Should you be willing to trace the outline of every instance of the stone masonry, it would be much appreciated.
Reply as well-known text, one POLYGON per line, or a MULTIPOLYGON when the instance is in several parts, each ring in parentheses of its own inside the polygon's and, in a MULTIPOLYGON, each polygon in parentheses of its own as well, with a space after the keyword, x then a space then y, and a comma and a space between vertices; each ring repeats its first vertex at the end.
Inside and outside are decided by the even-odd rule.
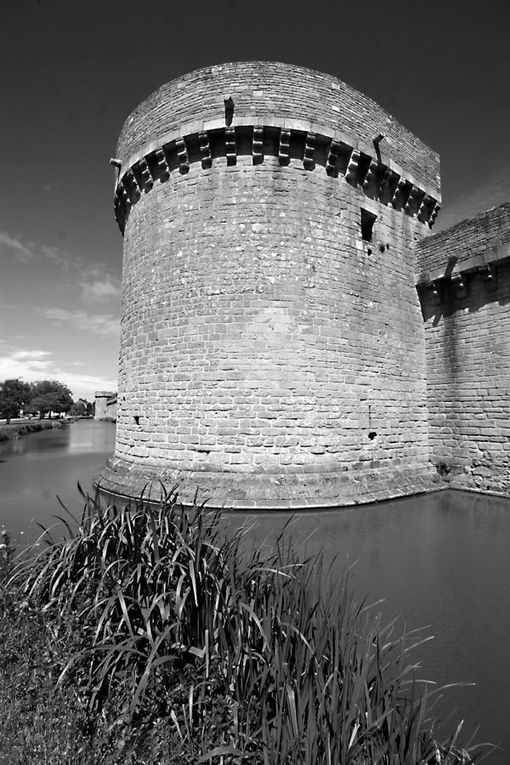
POLYGON ((98 420, 110 419, 109 407, 108 405, 110 400, 114 398, 116 394, 110 391, 95 391, 95 411, 94 418, 98 420))
POLYGON ((137 496, 148 482, 181 483, 181 497, 191 500, 196 492, 212 506, 276 508, 353 504, 430 489, 435 475, 429 459, 424 327, 415 283, 417 242, 428 235, 440 207, 439 157, 370 99, 331 76, 284 64, 253 62, 228 64, 199 70, 163 86, 142 103, 126 121, 118 143, 115 212, 124 240, 121 342, 116 450, 97 480, 108 493, 137 496))
POLYGON ((510 495, 510 202, 430 237, 418 245, 419 285, 425 325, 431 460, 453 487, 510 495))

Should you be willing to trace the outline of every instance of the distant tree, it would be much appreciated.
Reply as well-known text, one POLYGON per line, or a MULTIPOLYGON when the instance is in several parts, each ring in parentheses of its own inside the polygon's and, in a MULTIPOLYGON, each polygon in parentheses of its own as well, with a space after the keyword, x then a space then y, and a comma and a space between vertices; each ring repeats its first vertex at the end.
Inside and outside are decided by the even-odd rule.
POLYGON ((21 411, 30 398, 30 385, 21 381, 20 379, 8 379, 0 383, 0 414, 9 424, 11 417, 18 417, 21 411))
POLYGON ((79 399, 79 400, 73 403, 69 410, 69 416, 80 417, 86 416, 89 412, 88 410, 90 405, 87 401, 83 399, 79 399))
POLYGON ((55 380, 43 380, 31 384, 30 411, 39 411, 39 418, 43 419, 45 415, 53 411, 60 413, 69 411, 73 403, 72 393, 67 386, 55 380))

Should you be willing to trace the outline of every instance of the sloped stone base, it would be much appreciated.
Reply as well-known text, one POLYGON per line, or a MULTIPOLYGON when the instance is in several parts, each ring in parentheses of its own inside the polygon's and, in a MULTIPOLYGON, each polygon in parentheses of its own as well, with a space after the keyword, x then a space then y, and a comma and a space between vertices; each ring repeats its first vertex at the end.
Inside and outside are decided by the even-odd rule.
POLYGON ((340 472, 303 473, 247 473, 199 471, 178 473, 167 470, 162 466, 142 466, 113 457, 109 459, 95 479, 95 485, 106 495, 124 498, 137 498, 141 496, 156 501, 167 491, 177 487, 180 500, 185 504, 206 502, 208 507, 238 510, 269 510, 318 508, 354 505, 379 501, 442 489, 446 485, 430 465, 402 469, 384 470, 371 469, 340 472))

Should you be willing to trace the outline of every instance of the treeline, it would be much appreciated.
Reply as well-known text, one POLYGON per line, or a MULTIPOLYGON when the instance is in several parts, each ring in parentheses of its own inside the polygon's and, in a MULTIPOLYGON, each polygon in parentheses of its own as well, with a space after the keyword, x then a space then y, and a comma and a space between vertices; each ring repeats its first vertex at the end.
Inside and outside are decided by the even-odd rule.
POLYGON ((93 414, 93 404, 83 399, 73 400, 73 395, 69 388, 61 382, 54 380, 43 380, 30 383, 26 383, 19 379, 7 379, 0 383, 0 418, 5 419, 8 424, 12 418, 17 418, 21 415, 35 415, 42 419, 47 415, 54 413, 58 416, 67 413, 72 416, 84 416, 93 414))

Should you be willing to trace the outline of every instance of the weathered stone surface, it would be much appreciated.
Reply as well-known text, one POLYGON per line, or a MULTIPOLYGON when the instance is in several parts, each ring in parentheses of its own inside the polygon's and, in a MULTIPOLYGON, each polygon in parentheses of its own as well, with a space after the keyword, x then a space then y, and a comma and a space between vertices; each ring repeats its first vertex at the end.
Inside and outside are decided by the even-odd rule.
POLYGON ((429 238, 418 245, 418 269, 422 276, 420 289, 425 323, 431 458, 453 487, 510 495, 510 204, 506 203, 429 238), (423 275, 431 272, 444 275, 435 283, 435 293, 423 275), (459 290, 454 279, 460 275, 464 288, 459 290))
POLYGON ((148 144, 173 131, 191 133, 225 126, 225 93, 234 100, 233 125, 250 124, 263 124, 260 118, 274 115, 277 120, 285 120, 286 129, 320 132, 316 127, 323 126, 324 132, 339 131, 357 140, 356 148, 368 147, 368 153, 374 153, 373 139, 381 133, 386 137, 379 144, 383 163, 388 158, 407 169, 414 178, 421 180, 434 191, 439 192, 439 157, 374 101, 335 77, 302 67, 275 62, 229 62, 196 70, 166 84, 155 91, 134 110, 124 124, 117 147, 117 155, 125 163, 148 144))
POLYGON ((415 283, 415 243, 430 232, 421 211, 427 188, 439 196, 438 157, 370 100, 331 77, 297 67, 259 62, 208 68, 186 76, 160 89, 139 107, 126 122, 118 145, 124 174, 136 152, 155 151, 154 169, 163 162, 164 176, 142 188, 125 217, 120 369, 116 452, 98 479, 111 493, 134 495, 149 481, 182 482, 181 495, 191 500, 196 490, 213 505, 235 507, 311 507, 366 502, 423 491, 436 485, 429 457, 424 328, 415 283), (156 144, 173 129, 182 136, 196 135, 196 158, 192 142, 181 139, 177 166, 156 144), (348 154, 343 168, 335 136, 341 134, 356 151, 357 162, 346 180, 348 154), (287 162, 268 151, 272 129, 277 148, 284 129, 292 133, 287 162), (225 150, 224 94, 234 99, 234 115, 225 150), (362 240, 361 209, 376 216, 370 241, 362 240), (381 132, 386 138, 378 145, 385 165, 378 169, 372 139, 381 132), (404 173, 404 198, 390 205, 400 174, 404 173), (324 144, 317 123, 330 132, 324 144), (240 119, 248 131, 234 135, 240 119), (387 203, 378 200, 382 189, 387 203), (223 151, 213 144, 223 140, 223 151))

